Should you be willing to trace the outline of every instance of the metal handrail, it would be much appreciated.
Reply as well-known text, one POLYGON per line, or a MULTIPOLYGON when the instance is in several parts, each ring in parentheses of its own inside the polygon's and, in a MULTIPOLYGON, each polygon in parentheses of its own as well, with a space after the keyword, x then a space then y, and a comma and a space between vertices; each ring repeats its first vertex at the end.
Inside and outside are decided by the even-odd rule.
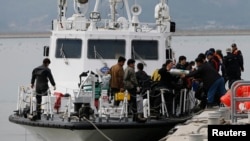
POLYGON ((236 106, 236 102, 243 101, 250 101, 250 97, 237 97, 236 93, 238 92, 236 91, 239 87, 244 86, 250 86, 250 81, 238 80, 239 81, 235 81, 232 85, 231 88, 232 92, 231 99, 231 119, 232 123, 236 123, 237 121, 237 117, 247 117, 247 114, 241 113, 243 114, 237 114, 236 106))
MULTIPOLYGON (((56 20, 52 23, 57 27, 54 27, 54 30, 75 30, 82 29, 78 31, 86 31, 91 23, 89 20, 79 21, 69 21, 71 20, 63 21, 56 21, 56 20), (60 25, 65 25, 61 27, 60 25)), ((142 32, 148 32, 152 30, 156 30, 157 28, 157 24, 155 23, 151 23, 141 22, 139 23, 138 24, 138 28, 139 26, 142 30, 142 32)), ((102 19, 101 21, 97 22, 97 29, 108 29, 107 24, 109 20, 110 19, 102 19)), ((120 25, 116 28, 119 29, 121 29, 122 25, 121 24, 123 23, 115 22, 113 23, 116 25, 120 25)), ((125 24, 129 27, 131 24, 132 26, 132 22, 128 22, 125 24)))

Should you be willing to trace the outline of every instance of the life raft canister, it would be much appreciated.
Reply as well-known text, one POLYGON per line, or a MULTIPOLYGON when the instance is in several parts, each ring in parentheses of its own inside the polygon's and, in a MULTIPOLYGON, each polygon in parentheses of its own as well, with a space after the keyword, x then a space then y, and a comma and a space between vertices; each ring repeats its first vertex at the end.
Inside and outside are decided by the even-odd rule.
POLYGON ((61 93, 59 92, 54 92, 54 94, 56 97, 55 104, 54 105, 54 109, 57 110, 57 114, 59 111, 60 106, 61 108, 61 97, 65 96, 61 93))
POLYGON ((236 96, 239 97, 249 97, 250 95, 250 86, 241 86, 237 88, 236 91, 236 96))

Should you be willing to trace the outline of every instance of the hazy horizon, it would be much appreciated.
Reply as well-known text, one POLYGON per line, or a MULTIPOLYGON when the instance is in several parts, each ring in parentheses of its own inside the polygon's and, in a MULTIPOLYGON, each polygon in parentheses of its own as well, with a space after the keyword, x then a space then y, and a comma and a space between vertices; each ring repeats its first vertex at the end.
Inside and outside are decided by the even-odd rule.
MULTIPOLYGON (((249 13, 250 5, 250 0, 190 0, 186 1, 182 0, 167 0, 170 10, 170 15, 172 21, 176 22, 176 29, 179 30, 186 29, 184 30, 211 29, 250 29, 250 11, 249 13)), ((47 31, 47 32, 51 30, 51 24, 52 20, 58 18, 57 7, 57 0, 21 0, 7 0, 9 1, 4 1, 4 3, 0 5, 1 18, 0 25, 0 32, 32 32, 47 31)), ((139 17, 140 21, 155 22, 154 15, 154 9, 155 4, 159 2, 159 0, 129 0, 130 6, 136 2, 142 6, 142 13, 139 17)), ((102 18, 108 15, 109 9, 107 6, 108 1, 101 0, 100 4, 100 8, 104 8, 102 18)), ((68 0, 68 10, 67 17, 73 15, 73 7, 72 9, 73 2, 72 0, 68 0)), ((95 0, 89 0, 90 4, 89 11, 92 10, 95 0)), ((125 7, 121 3, 118 9, 125 7)), ((120 15, 121 16, 126 16, 125 12, 120 15)))

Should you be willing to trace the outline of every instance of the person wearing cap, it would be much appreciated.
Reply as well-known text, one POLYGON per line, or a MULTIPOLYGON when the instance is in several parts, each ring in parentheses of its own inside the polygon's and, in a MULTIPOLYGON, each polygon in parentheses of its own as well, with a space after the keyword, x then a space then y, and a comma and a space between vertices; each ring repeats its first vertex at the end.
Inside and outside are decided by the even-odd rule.
POLYGON ((237 56, 239 61, 240 66, 242 73, 244 70, 244 62, 242 53, 238 48, 236 43, 234 43, 231 45, 232 49, 232 53, 237 56))
POLYGON ((226 77, 228 81, 228 88, 230 89, 233 82, 237 81, 235 80, 240 80, 241 78, 241 67, 239 62, 240 62, 239 58, 237 56, 232 53, 232 49, 231 48, 227 48, 226 50, 227 54, 228 55, 224 56, 223 60, 225 68, 226 76, 226 77))
POLYGON ((41 118, 41 108, 42 96, 44 96, 48 95, 48 88, 49 90, 48 80, 49 80, 51 84, 54 88, 54 90, 56 89, 56 85, 51 71, 48 67, 51 62, 49 58, 45 58, 42 65, 37 67, 33 69, 32 73, 31 84, 31 88, 34 88, 35 85, 36 99, 37 102, 36 107, 36 111, 37 115, 36 116, 36 120, 40 120, 41 118))
POLYGON ((218 72, 219 72, 220 65, 218 61, 216 61, 214 54, 212 51, 208 50, 207 52, 206 50, 206 55, 208 63, 218 72))
POLYGON ((205 106, 205 103, 209 109, 210 108, 216 105, 219 105, 220 103, 220 97, 224 95, 226 92, 224 80, 222 76, 208 63, 205 63, 203 59, 198 57, 198 58, 195 59, 196 65, 198 68, 198 69, 193 71, 188 74, 182 74, 181 76, 182 78, 187 77, 193 77, 196 79, 200 79, 203 83, 203 87, 205 91, 206 94, 207 92, 207 100, 202 102, 204 104, 199 106, 202 108, 205 106))

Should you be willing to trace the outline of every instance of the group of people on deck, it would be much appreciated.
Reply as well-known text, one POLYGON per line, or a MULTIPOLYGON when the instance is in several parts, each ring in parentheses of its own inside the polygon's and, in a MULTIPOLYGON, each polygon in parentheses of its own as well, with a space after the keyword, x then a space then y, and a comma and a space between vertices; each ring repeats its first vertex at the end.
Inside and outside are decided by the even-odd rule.
MULTIPOLYGON (((142 112, 137 110, 137 102, 136 98, 138 93, 142 93, 144 87, 148 87, 146 88, 152 87, 152 83, 156 84, 156 88, 160 89, 163 88, 168 90, 164 95, 168 110, 171 113, 172 92, 185 88, 196 91, 195 97, 201 101, 198 108, 202 109, 220 104, 220 97, 226 93, 226 82, 228 82, 228 88, 230 89, 233 82, 241 79, 241 74, 244 70, 243 56, 240 50, 238 50, 237 46, 234 42, 230 48, 225 49, 227 53, 224 57, 221 51, 211 48, 204 53, 200 53, 194 61, 187 62, 186 56, 179 56, 179 59, 177 63, 171 59, 165 61, 161 68, 155 70, 151 76, 145 72, 143 63, 139 63, 136 65, 136 61, 133 59, 127 59, 121 56, 118 59, 117 63, 112 66, 107 73, 111 76, 109 85, 111 97, 114 97, 115 94, 119 92, 123 92, 127 91, 131 95, 131 99, 129 102, 130 107, 129 108, 134 116, 134 121, 145 121, 142 112), (174 68, 189 71, 189 73, 182 73, 173 75, 170 71, 174 68), (123 68, 126 61, 128 67, 123 68), (135 65, 138 69, 136 70, 135 65)), ((48 95, 46 94, 48 87, 48 79, 55 88, 55 83, 51 72, 48 66, 51 61, 47 58, 43 60, 43 65, 40 66, 34 69, 32 73, 31 86, 33 88, 36 80, 36 92, 38 95, 36 96, 38 104, 37 109, 38 119, 40 119, 41 111, 41 96, 48 95)), ((160 104, 161 99, 156 97, 152 104, 155 105, 160 104)), ((117 106, 119 105, 119 101, 115 101, 113 105, 117 106)))
MULTIPOLYGON (((132 111, 133 113, 137 113, 136 108, 136 94, 141 91, 142 85, 138 82, 143 82, 141 79, 141 74, 145 75, 144 79, 150 78, 150 80, 157 83, 157 89, 164 88, 170 90, 164 95, 166 103, 171 103, 171 99, 172 95, 170 93, 173 91, 177 91, 183 88, 191 89, 196 92, 195 97, 200 100, 199 109, 209 108, 220 104, 220 97, 226 93, 226 84, 228 81, 228 88, 230 89, 233 82, 241 79, 241 72, 244 71, 243 58, 242 54, 240 50, 238 50, 237 46, 234 42, 230 48, 225 49, 227 54, 223 57, 222 51, 211 48, 203 53, 198 54, 198 55, 194 61, 187 62, 186 56, 179 56, 179 60, 176 64, 174 60, 169 59, 158 69, 150 76, 143 70, 143 64, 138 62, 137 67, 137 73, 135 66, 135 60, 130 58, 127 62, 127 67, 123 69, 126 59, 122 57, 118 59, 118 63, 111 67, 110 71, 111 77, 110 85, 111 89, 111 96, 118 92, 126 90, 132 95, 131 99, 132 111), (187 74, 181 73, 178 75, 173 75, 170 70, 174 68, 183 70, 187 70, 190 72, 187 74), (119 68, 119 71, 116 69, 119 68)), ((152 105, 160 104, 160 99, 156 98, 152 105)), ((171 104, 168 104, 168 109, 172 109, 171 104)))

